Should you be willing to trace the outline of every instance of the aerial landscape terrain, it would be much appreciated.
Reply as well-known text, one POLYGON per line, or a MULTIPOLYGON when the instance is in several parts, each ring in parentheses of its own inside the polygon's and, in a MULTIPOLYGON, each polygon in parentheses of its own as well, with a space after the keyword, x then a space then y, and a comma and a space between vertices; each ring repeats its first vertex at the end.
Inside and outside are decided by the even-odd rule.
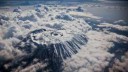
POLYGON ((0 1, 0 72, 128 72, 128 4, 126 0, 120 1, 122 0, 41 0, 35 1, 31 0, 25 1, 15 0, 10 1, 6 0, 4 1, 0 1))

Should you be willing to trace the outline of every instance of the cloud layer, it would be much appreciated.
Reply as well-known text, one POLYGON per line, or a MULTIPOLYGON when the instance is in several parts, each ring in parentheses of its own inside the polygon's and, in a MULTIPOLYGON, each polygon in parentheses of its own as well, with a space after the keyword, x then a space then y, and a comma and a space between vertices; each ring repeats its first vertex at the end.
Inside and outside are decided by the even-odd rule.
MULTIPOLYGON (((112 60, 112 59, 116 57, 116 52, 123 53, 123 51, 127 51, 127 48, 123 50, 123 46, 119 46, 122 48, 117 48, 112 51, 111 49, 112 49, 116 46, 116 42, 118 44, 117 46, 121 44, 127 44, 128 42, 128 38, 126 35, 128 30, 128 26, 126 26, 127 22, 121 20, 113 22, 114 24, 103 21, 101 21, 103 17, 99 17, 92 14, 86 11, 83 7, 76 5, 77 6, 72 5, 68 7, 69 6, 59 5, 46 5, 38 4, 40 5, 30 6, 23 6, 15 8, 11 7, 9 11, 8 12, 4 10, 0 10, 0 71, 26 72, 46 71, 47 72, 52 71, 61 72, 59 71, 66 72, 101 72, 105 71, 106 65, 107 67, 112 60), (56 48, 61 48, 67 52, 66 50, 68 50, 71 56, 68 57, 62 60, 62 58, 58 57, 55 53, 53 47, 50 49, 44 49, 46 48, 50 48, 49 45, 52 44, 60 43, 58 42, 63 42, 65 47, 56 44, 56 48), (74 48, 78 49, 76 53, 71 51, 76 51, 72 48, 74 48), (46 29, 46 33, 45 31, 44 35, 42 29, 46 29), (84 41, 83 35, 85 35, 85 39, 87 39, 88 40, 84 41), (49 33, 54 30, 55 32, 56 33, 49 33), (71 43, 66 41, 69 41, 70 39, 71 43), (78 47, 80 47, 80 49, 75 48, 78 47), (51 36, 56 36, 54 37, 49 37, 51 36), (125 34, 123 33, 121 32, 125 32, 125 34)), ((118 59, 113 61, 116 62, 110 67, 110 71, 119 70, 123 71, 127 71, 127 67, 125 63, 127 63, 127 54, 126 52, 126 56, 122 57, 122 61, 121 63, 118 59)), ((59 52, 59 49, 57 49, 60 55, 64 52, 61 50, 62 53, 59 52)), ((87 6, 92 7, 92 4, 87 6)))

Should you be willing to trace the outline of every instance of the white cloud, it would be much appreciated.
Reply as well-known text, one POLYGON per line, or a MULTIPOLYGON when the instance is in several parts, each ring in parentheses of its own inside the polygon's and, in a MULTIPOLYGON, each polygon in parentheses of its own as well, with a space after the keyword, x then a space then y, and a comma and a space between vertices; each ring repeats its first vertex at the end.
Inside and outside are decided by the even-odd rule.
MULTIPOLYGON (((80 34, 84 34, 87 36, 88 40, 87 44, 81 47, 81 50, 78 50, 78 53, 73 55, 72 56, 71 58, 67 58, 63 63, 64 72, 95 72, 93 71, 101 72, 108 64, 111 59, 111 58, 115 55, 108 52, 109 49, 114 46, 113 42, 121 43, 119 42, 122 41, 122 43, 127 43, 128 41, 128 37, 111 32, 107 31, 97 31, 92 30, 90 25, 89 24, 85 22, 83 18, 78 18, 74 16, 77 16, 88 17, 91 19, 101 19, 101 17, 95 16, 93 14, 86 12, 79 12, 73 11, 73 10, 78 7, 70 7, 71 11, 67 12, 67 8, 64 6, 56 6, 58 7, 53 6, 49 6, 48 8, 49 10, 44 12, 44 7, 42 6, 41 5, 40 10, 42 12, 36 12, 34 8, 26 10, 22 10, 20 13, 12 12, 12 11, 1 13, 0 11, 0 14, 4 14, 6 15, 5 19, 1 19, 3 20, 1 21, 3 25, 0 26, 0 57, 4 57, 7 59, 14 59, 15 61, 15 58, 25 54, 25 53, 20 50, 16 49, 14 46, 18 44, 23 38, 25 38, 28 33, 37 29, 46 28, 50 30, 57 30, 56 26, 61 28, 57 28, 59 29, 63 29, 67 31, 68 32, 64 35, 68 37, 61 40, 65 39, 69 41, 71 36, 67 36, 70 35, 74 35, 72 34, 67 34, 69 33, 80 34), (60 18, 61 19, 55 18, 58 14, 60 18), (9 18, 9 20, 6 20, 6 18, 9 18), (62 15, 61 14, 61 13, 66 13, 62 15), (69 20, 64 20, 67 19, 69 20)), ((18 69, 14 69, 14 71, 29 72, 35 72, 37 69, 42 68, 47 65, 45 63, 39 62, 38 64, 38 62, 35 64, 31 63, 30 65, 25 68, 22 68, 22 66, 19 66, 18 69)), ((107 23, 103 23, 97 26, 100 26, 98 27, 114 28, 119 30, 126 31, 128 30, 127 26, 116 25, 107 23)), ((38 47, 33 44, 31 44, 32 48, 36 48, 38 47)), ((119 62, 118 62, 120 65, 124 67, 125 66, 124 62, 123 64, 119 62)), ((25 47, 23 46, 27 43, 23 43, 22 42, 21 47, 25 47)), ((114 23, 118 23, 121 21, 118 21, 114 23)), ((54 38, 51 39, 55 41, 54 38)), ((47 37, 44 39, 47 40, 47 37)), ((45 36, 41 37, 44 38, 44 37, 45 36)), ((79 38, 78 36, 77 39, 79 38)))
POLYGON ((111 68, 109 68, 109 71, 112 72, 116 71, 127 72, 128 70, 128 65, 127 67, 128 63, 128 52, 126 52, 124 56, 122 56, 121 60, 117 59, 113 60, 115 61, 111 68))

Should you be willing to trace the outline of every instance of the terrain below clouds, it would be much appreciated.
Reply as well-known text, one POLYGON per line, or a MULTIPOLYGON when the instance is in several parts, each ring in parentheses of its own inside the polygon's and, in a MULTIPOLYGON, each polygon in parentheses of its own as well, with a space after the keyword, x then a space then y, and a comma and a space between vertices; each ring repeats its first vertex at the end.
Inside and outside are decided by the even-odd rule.
MULTIPOLYGON (((128 21, 126 17, 120 16, 123 15, 119 12, 114 11, 125 11, 128 7, 126 6, 122 6, 110 3, 111 5, 103 3, 76 3, 78 2, 70 3, 62 3, 60 4, 48 2, 50 3, 45 3, 33 5, 11 6, 1 6, 0 9, 0 72, 116 72, 114 71, 128 72, 127 68, 128 59, 127 61, 128 49, 128 21)), ((128 14, 123 14, 126 15, 128 14)))

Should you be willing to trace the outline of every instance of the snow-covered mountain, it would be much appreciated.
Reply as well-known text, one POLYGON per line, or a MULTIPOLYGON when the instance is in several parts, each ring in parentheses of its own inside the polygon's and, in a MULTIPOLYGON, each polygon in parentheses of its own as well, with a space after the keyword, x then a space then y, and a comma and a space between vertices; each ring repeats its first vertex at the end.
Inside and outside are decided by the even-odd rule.
MULTIPOLYGON (((127 47, 128 41, 128 23, 127 18, 123 17, 118 17, 116 13, 120 14, 116 11, 126 11, 127 7, 125 6, 111 5, 96 3, 79 3, 75 2, 71 3, 66 2, 69 4, 63 3, 59 4, 55 2, 50 2, 41 4, 43 3, 32 5, 34 4, 29 5, 25 5, 19 6, 20 5, 6 6, 1 6, 0 9, 0 72, 99 72, 128 71, 127 68, 127 55, 128 51, 127 47), (101 14, 104 13, 104 15, 101 14)), ((127 15, 126 13, 125 16, 127 15)))

